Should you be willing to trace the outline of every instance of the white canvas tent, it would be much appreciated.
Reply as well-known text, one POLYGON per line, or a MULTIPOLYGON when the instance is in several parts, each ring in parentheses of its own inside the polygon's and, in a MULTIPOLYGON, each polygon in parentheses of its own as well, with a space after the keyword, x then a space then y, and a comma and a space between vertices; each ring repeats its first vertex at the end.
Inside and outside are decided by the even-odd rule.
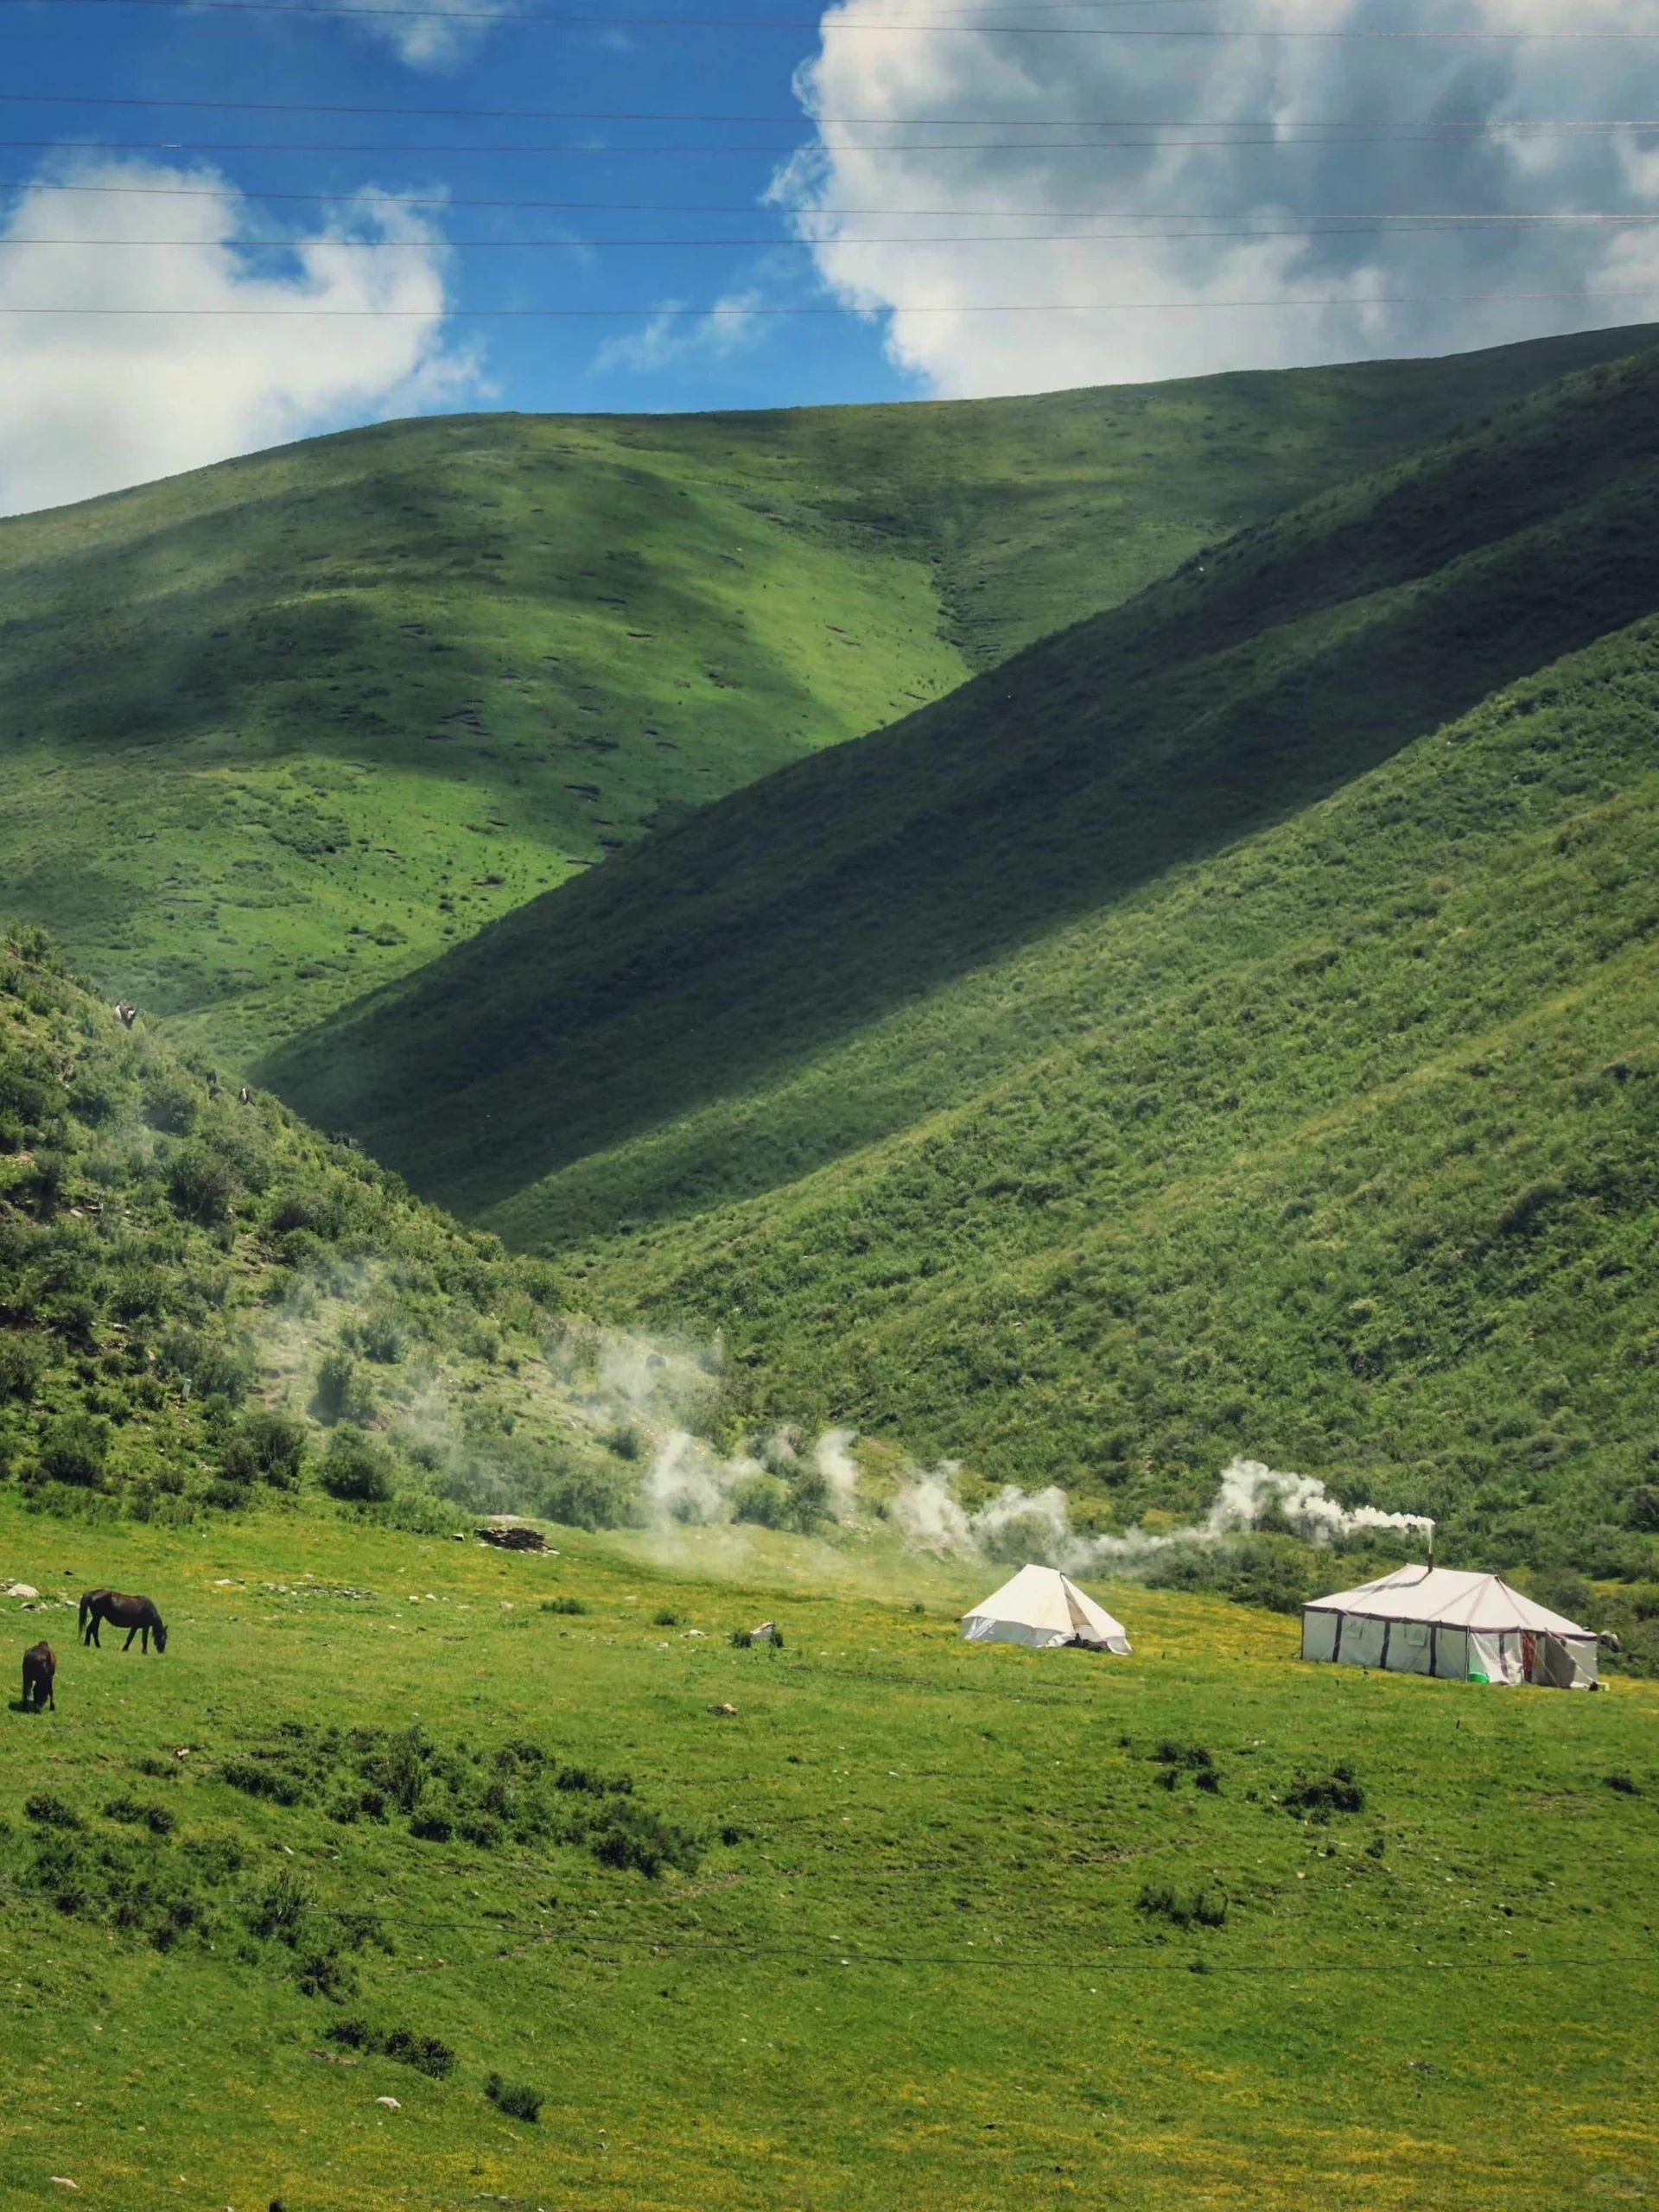
POLYGON ((962 1618, 964 1641, 1014 1643, 1039 1650, 1075 1644, 1126 1656, 1131 1648, 1124 1628, 1064 1574, 1052 1567, 1029 1564, 962 1618))
POLYGON ((1589 1688, 1597 1682, 1596 1634, 1536 1604, 1496 1575, 1411 1564, 1363 1586, 1317 1599, 1303 1608, 1303 1658, 1492 1683, 1531 1682, 1561 1688, 1589 1688))

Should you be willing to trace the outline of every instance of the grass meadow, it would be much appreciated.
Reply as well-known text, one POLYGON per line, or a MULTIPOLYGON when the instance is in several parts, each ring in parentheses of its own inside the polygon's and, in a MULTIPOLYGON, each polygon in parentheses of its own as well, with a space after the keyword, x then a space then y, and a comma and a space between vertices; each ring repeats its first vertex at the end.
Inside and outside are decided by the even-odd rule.
POLYGON ((735 2206, 868 2212, 901 2203, 989 2212, 1026 2197, 1094 2208, 1357 2205, 1417 2212, 1546 2212, 1641 2199, 1659 2183, 1651 2081, 1659 1687, 1620 1681, 1599 1696, 1500 1691, 1302 1666, 1295 1622, 1203 1599, 1102 1586, 1137 1644, 1127 1660, 962 1646, 954 1618, 998 1570, 725 1531, 664 1540, 550 1531, 556 1556, 518 1556, 291 1510, 183 1528, 54 1521, 0 1503, 0 1571, 54 1596, 100 1582, 153 1593, 172 1630, 165 1656, 77 1649, 73 1611, 0 1599, 10 1657, 44 1631, 60 1655, 56 1714, 0 1711, 0 1878, 5 1929, 0 2202, 105 2207, 332 2212, 505 2205, 692 2212, 735 2206), (671 1853, 653 1873, 603 1841, 623 1830, 671 1853), (730 1641, 766 1617, 784 1630, 780 1651, 730 1641), (534 1799, 553 1809, 539 1835, 513 1829, 534 1799), (504 2108, 519 2087, 542 2100, 533 2122, 504 2108))

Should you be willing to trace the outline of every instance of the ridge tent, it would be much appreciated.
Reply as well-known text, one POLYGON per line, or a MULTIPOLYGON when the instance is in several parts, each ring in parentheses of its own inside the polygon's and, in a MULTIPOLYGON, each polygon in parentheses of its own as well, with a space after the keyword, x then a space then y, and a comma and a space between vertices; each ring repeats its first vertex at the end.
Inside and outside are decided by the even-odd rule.
POLYGON ((1132 1649, 1124 1628, 1064 1574, 1051 1567, 1029 1563, 963 1618, 963 1636, 967 1641, 1013 1643, 1040 1650, 1074 1644, 1126 1655, 1132 1649))
POLYGON ((1314 1600, 1303 1608, 1303 1658, 1492 1683, 1531 1682, 1560 1688, 1589 1688, 1596 1685, 1598 1645, 1595 1633, 1556 1614, 1510 1587, 1500 1575, 1410 1565, 1363 1586, 1314 1600))

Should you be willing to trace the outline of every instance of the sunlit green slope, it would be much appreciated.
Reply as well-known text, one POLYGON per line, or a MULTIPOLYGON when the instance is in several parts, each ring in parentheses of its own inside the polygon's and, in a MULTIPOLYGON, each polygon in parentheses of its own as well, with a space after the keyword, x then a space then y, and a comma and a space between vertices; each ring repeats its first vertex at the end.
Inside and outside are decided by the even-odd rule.
POLYGON ((189 1022, 218 1052, 241 1060, 662 823, 791 760, 893 720, 1034 637, 1123 597, 1192 550, 1580 362, 1628 349, 1632 334, 1606 332, 1434 363, 1387 364, 984 403, 674 419, 486 416, 407 423, 301 445, 0 527, 0 874, 8 911, 45 922, 109 992, 189 1022))
POLYGON ((573 1291, 607 1309, 720 1323, 762 1403, 889 1426, 993 1473, 1063 1482, 1135 1511, 1204 1502, 1220 1464, 1241 1447, 1449 1517, 1503 1557, 1618 1558, 1659 1429, 1654 1236, 1659 1130, 1659 358, 1580 376, 1432 452, 1240 537, 1118 610, 1047 641, 893 731, 782 772, 588 881, 536 905, 289 1058, 278 1071, 293 1095, 513 1241, 559 1255, 573 1291))

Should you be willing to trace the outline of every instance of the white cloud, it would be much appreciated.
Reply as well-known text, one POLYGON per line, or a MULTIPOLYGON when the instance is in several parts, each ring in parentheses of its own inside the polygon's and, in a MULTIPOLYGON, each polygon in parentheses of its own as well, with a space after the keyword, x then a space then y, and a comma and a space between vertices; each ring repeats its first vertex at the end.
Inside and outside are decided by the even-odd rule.
MULTIPOLYGON (((823 16, 823 53, 798 76, 798 91, 820 136, 779 175, 772 196, 794 212, 823 280, 848 307, 886 317, 889 354, 927 389, 950 397, 1022 391, 1374 355, 1433 353, 1659 315, 1659 240, 1643 226, 1460 227, 1264 238, 1152 236, 1168 228, 1281 231, 1315 215, 1561 213, 1659 206, 1658 141, 1599 135, 1376 137, 1381 125, 1659 113, 1659 44, 1547 39, 1538 34, 1629 29, 1627 0, 1262 0, 1229 10, 1231 22, 1375 33, 1477 29, 1529 35, 1515 43, 1408 38, 1152 41, 957 34, 936 24, 863 37, 837 31, 861 20, 893 22, 891 0, 842 0, 823 16), (1169 302, 1159 311, 986 314, 987 306, 1117 301, 1169 302), (1033 121, 1071 118, 1073 137, 1140 137, 1128 149, 1059 145, 1033 121), (1321 145, 1284 143, 1336 118, 1351 126, 1321 145), (828 208, 952 211, 945 218, 821 213, 828 208), (1094 239, 1002 235, 1088 227, 1114 235, 1094 239), (1312 300, 1325 305, 1237 308, 1221 302, 1312 300), (1605 302, 1592 294, 1646 283, 1653 295, 1605 302), (1565 294, 1499 305, 1469 294, 1565 294), (887 130, 836 123, 840 116, 893 118, 887 130), (974 232, 996 234, 998 244, 950 243, 974 232)), ((960 16, 1007 22, 998 0, 960 0, 960 16)))
MULTIPOLYGON (((335 4, 351 15, 366 35, 389 46, 409 67, 430 72, 453 71, 472 58, 494 23, 519 12, 512 0, 452 0, 453 14, 447 17, 441 11, 401 16, 392 11, 397 0, 335 0, 335 4)), ((411 8, 418 7, 418 0, 408 0, 411 8)))
POLYGON ((447 344, 443 245, 429 226, 376 192, 365 191, 334 226, 274 251, 248 245, 252 210, 214 173, 132 162, 67 165, 30 185, 16 200, 0 234, 0 512, 16 512, 78 499, 365 417, 416 410, 474 383, 477 364, 447 344), (181 315, 6 313, 41 306, 98 308, 179 308, 181 315), (179 239, 179 245, 123 251, 114 242, 145 238, 179 239), (191 188, 225 191, 228 198, 170 197, 191 188), (397 310, 391 315, 292 312, 303 308, 397 310))
POLYGON ((641 328, 607 340, 597 349, 593 365, 596 371, 622 369, 642 374, 655 372, 691 357, 723 358, 758 342, 762 327, 758 314, 763 297, 757 289, 724 293, 707 313, 690 314, 679 302, 666 301, 641 328))

